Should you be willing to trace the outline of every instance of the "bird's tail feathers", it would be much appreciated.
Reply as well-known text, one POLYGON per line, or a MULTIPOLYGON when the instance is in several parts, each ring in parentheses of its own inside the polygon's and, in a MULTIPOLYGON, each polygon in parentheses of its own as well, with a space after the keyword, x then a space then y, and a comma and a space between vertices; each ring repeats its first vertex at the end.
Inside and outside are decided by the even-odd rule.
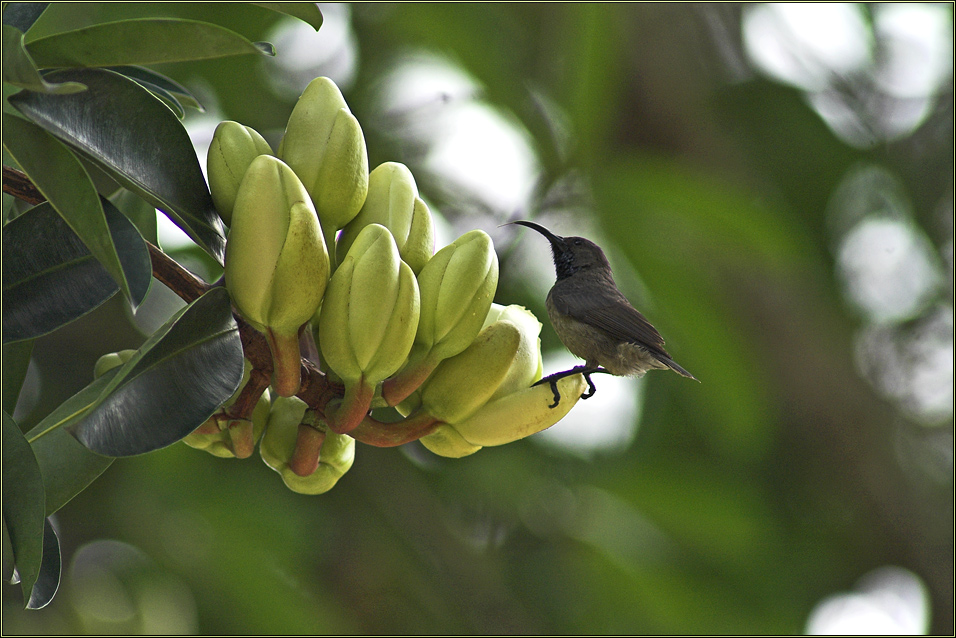
POLYGON ((667 357, 658 357, 660 361, 672 370, 683 376, 694 380, 699 382, 701 382, 689 372, 681 366, 671 359, 667 357))

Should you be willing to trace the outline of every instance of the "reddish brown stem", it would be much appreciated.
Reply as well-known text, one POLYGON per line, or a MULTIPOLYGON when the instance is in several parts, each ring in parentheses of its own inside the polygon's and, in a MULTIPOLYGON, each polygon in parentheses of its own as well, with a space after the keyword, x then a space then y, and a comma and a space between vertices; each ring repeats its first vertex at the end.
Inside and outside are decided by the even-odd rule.
POLYGON ((251 421, 254 410, 260 398, 264 391, 269 385, 269 376, 261 370, 253 368, 248 381, 243 387, 233 404, 223 411, 229 419, 246 419, 251 421))
POLYGON ((238 459, 248 458, 253 454, 256 442, 254 438, 254 423, 250 420, 240 419, 229 422, 227 431, 232 447, 233 452, 238 459))
POLYGON ((146 241, 150 256, 152 266, 153 276, 188 303, 193 302, 213 287, 194 275, 168 256, 158 247, 150 242, 146 241))
POLYGON ((324 432, 319 431, 312 427, 303 423, 298 426, 297 438, 293 455, 289 462, 290 469, 297 475, 301 477, 309 476, 315 472, 319 465, 321 448, 326 436, 324 432))
POLYGON ((383 382, 382 396, 391 407, 399 404, 420 387, 437 366, 437 362, 434 362, 429 358, 412 367, 408 367, 396 376, 383 382))
POLYGON ((23 172, 17 170, 7 166, 3 166, 3 192, 19 199, 29 204, 36 205, 46 201, 46 199, 23 172))
POLYGON ((346 388, 343 400, 334 411, 327 411, 326 418, 330 428, 336 433, 343 434, 351 432, 367 416, 374 393, 374 387, 367 386, 361 379, 353 385, 346 388))
POLYGON ((396 423, 383 423, 368 416, 353 430, 348 434, 353 438, 363 443, 377 447, 393 447, 414 441, 433 432, 442 423, 430 416, 420 414, 396 423))

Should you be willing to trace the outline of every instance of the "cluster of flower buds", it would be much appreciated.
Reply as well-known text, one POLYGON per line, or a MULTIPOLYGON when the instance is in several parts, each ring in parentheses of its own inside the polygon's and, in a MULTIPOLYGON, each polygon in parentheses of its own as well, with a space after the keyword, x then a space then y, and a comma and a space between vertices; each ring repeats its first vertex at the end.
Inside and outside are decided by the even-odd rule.
POLYGON ((441 361, 464 351, 474 340, 481 329, 493 301, 498 279, 498 262, 491 238, 481 230, 473 230, 463 235, 433 256, 419 272, 422 307, 421 318, 408 363, 398 375, 383 385, 383 397, 389 405, 396 406, 422 384, 441 361))
MULTIPOLYGON (((435 453, 458 458, 486 446, 505 444, 546 428, 564 416, 584 390, 584 379, 576 374, 557 383, 565 400, 551 410, 552 392, 547 385, 531 387, 541 376, 540 322, 523 307, 492 305, 498 282, 498 262, 490 236, 479 230, 469 231, 435 254, 433 218, 407 166, 389 161, 369 172, 364 134, 336 85, 326 77, 310 82, 293 110, 276 154, 255 130, 234 122, 223 122, 217 129, 206 160, 213 200, 229 229, 225 265, 225 283, 238 314, 267 338, 273 357, 272 402, 260 447, 262 457, 294 491, 312 494, 328 491, 352 464, 355 442, 348 434, 369 418, 372 407, 394 406, 410 426, 424 425, 422 442, 435 453), (313 329, 325 373, 344 386, 344 395, 327 403, 320 414, 296 397, 301 385, 300 335, 313 329)), ((187 438, 188 443, 216 454, 248 456, 253 449, 231 437, 236 421, 215 417, 187 438)), ((252 415, 244 443, 258 439, 259 417, 252 415)))

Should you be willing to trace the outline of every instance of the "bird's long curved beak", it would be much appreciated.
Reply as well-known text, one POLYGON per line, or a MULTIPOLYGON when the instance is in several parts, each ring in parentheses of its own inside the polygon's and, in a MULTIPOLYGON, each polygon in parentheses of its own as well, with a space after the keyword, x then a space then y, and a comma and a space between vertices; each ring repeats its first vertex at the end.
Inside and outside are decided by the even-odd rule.
POLYGON ((556 245, 563 246, 563 238, 556 235, 541 225, 534 222, 520 220, 518 221, 510 222, 504 225, 512 224, 523 225, 536 231, 545 236, 550 242, 552 246, 556 245))

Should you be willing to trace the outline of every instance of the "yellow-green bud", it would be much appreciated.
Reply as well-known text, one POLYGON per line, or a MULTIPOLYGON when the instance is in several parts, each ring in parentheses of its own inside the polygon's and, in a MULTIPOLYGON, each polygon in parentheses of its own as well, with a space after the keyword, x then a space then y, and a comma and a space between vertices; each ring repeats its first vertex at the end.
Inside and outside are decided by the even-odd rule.
POLYGON ((582 375, 578 374, 558 380, 557 385, 562 398, 558 405, 552 409, 553 393, 547 383, 512 392, 488 402, 469 418, 450 426, 469 444, 477 446, 495 446, 509 443, 543 430, 555 424, 569 412, 588 387, 582 375))
MULTIPOLYGON (((541 377, 543 367, 540 346, 540 335, 541 324, 531 312, 519 305, 504 306, 493 303, 487 315, 482 331, 498 321, 507 321, 513 323, 520 333, 520 342, 510 362, 508 370, 491 396, 489 400, 529 387, 541 377)), ((420 388, 395 407, 403 416, 407 416, 419 408, 422 402, 420 388)), ((436 370, 432 375, 437 377, 440 373, 436 370)))
POLYGON ((211 195, 219 215, 227 225, 231 225, 232 214, 239 187, 247 169, 254 159, 260 155, 273 153, 268 143, 259 133, 250 127, 228 120, 222 122, 217 126, 207 154, 207 173, 211 195))
POLYGON ((401 260, 393 238, 386 228, 378 224, 371 224, 361 231, 342 263, 331 278, 319 317, 319 344, 324 362, 342 379, 346 389, 343 402, 338 409, 327 413, 330 425, 336 432, 347 432, 359 424, 369 409, 375 386, 398 370, 404 363, 414 340, 420 313, 418 284, 410 267, 401 260))
POLYGON ((323 298, 330 271, 329 259, 320 224, 307 192, 293 171, 276 157, 261 155, 252 162, 243 179, 236 200, 226 249, 225 282, 234 304, 245 319, 268 338, 274 361, 274 386, 280 396, 293 396, 299 389, 300 377, 299 329, 310 320, 323 298))
POLYGON ((452 458, 461 458, 479 451, 483 447, 468 442, 455 430, 454 426, 444 424, 437 427, 434 432, 418 440, 430 451, 437 455, 452 458))
POLYGON ((397 405, 419 386, 441 361, 462 352, 474 341, 486 318, 495 294, 498 278, 498 262, 491 239, 484 231, 474 230, 463 235, 450 245, 439 251, 428 261, 418 276, 421 299, 421 316, 409 362, 399 375, 387 381, 383 387, 383 396, 389 405, 397 405))
POLYGON ((521 344, 521 332, 515 324, 509 321, 498 321, 482 330, 471 345, 458 355, 442 361, 421 388, 422 410, 442 422, 453 424, 472 415, 491 398, 507 376, 521 344))
POLYGON ((313 425, 303 424, 308 406, 296 397, 275 399, 267 426, 260 445, 260 453, 265 463, 279 473, 288 488, 302 494, 319 494, 330 490, 344 473, 349 470, 354 460, 355 442, 350 436, 338 434, 328 429, 320 422, 313 425), (297 448, 304 443, 315 446, 313 468, 307 473, 302 471, 296 472, 292 467, 301 451, 297 448))
POLYGON ((508 372, 493 395, 492 399, 527 388, 542 377, 543 365, 539 336, 542 325, 532 312, 519 305, 502 306, 493 303, 485 322, 486 327, 498 321, 509 321, 517 326, 521 335, 521 340, 508 372))
POLYGON ((299 176, 312 198, 326 232, 332 233, 346 225, 359 211, 365 201, 369 176, 367 152, 363 133, 358 121, 351 113, 337 86, 329 78, 321 77, 311 81, 300 97, 290 116, 279 151, 281 157, 299 176))
POLYGON ((394 237, 402 259, 418 274, 434 253, 434 233, 431 215, 427 206, 419 196, 418 188, 410 170, 403 163, 387 162, 377 167, 369 174, 368 193, 364 204, 358 215, 344 228, 337 241, 336 250, 338 262, 342 261, 361 230, 370 223, 377 223, 386 227, 394 237))

